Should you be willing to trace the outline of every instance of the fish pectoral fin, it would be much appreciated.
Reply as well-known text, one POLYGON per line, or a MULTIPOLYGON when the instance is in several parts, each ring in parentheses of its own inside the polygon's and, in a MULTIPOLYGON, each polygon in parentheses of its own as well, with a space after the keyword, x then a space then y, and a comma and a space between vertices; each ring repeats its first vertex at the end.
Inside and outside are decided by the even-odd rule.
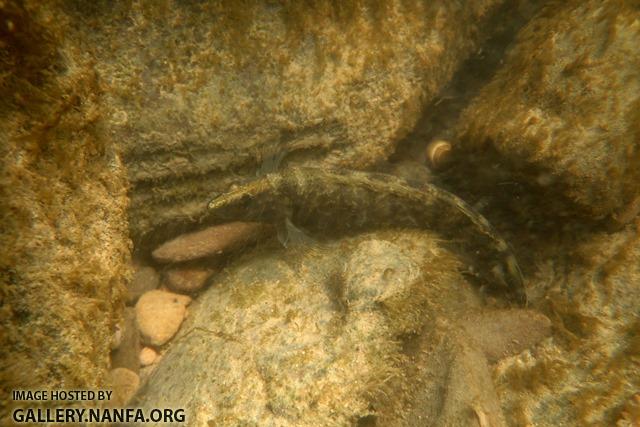
POLYGON ((281 244, 286 248, 290 246, 297 246, 312 245, 318 243, 303 230, 294 225, 289 217, 285 217, 283 221, 279 222, 277 226, 277 237, 281 244))

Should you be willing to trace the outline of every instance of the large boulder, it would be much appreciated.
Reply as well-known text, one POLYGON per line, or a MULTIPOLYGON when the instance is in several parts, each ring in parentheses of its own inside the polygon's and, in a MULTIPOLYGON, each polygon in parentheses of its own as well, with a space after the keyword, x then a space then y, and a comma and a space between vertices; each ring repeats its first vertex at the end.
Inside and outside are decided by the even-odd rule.
POLYGON ((88 59, 80 55, 64 56, 59 53, 67 49, 61 28, 50 26, 51 16, 36 2, 8 2, 0 4, 0 44, 0 222, 0 331, 0 423, 6 426, 11 406, 25 403, 11 401, 11 390, 97 389, 106 387, 110 346, 124 307, 125 283, 129 274, 129 243, 126 218, 126 174, 112 140, 103 133, 102 108, 98 78, 88 59))
POLYGON ((625 404, 633 407, 634 395, 640 388, 640 260, 640 222, 612 234, 599 230, 560 234, 559 238, 532 249, 537 251, 534 270, 529 277, 529 306, 546 314, 554 324, 554 340, 546 342, 533 353, 506 360, 497 366, 494 372, 497 389, 507 418, 513 420, 513 425, 557 426, 562 425, 607 425, 632 426, 637 420, 626 423, 635 413, 625 413, 625 404))
POLYGON ((491 377, 489 363, 531 347, 550 333, 548 318, 529 310, 488 310, 478 291, 460 276, 461 261, 440 246, 436 236, 427 232, 391 230, 287 249, 259 248, 231 264, 197 300, 188 320, 133 405, 148 409, 160 407, 184 407, 188 425, 315 426, 344 425, 363 426, 472 425, 479 417, 496 426, 506 426, 491 377))
POLYGON ((320 1, 312 3, 259 1, 255 2, 142 1, 69 5, 66 10, 74 17, 74 30, 97 59, 109 106, 109 133, 122 143, 132 188, 130 222, 134 238, 146 237, 163 240, 171 236, 149 233, 162 227, 175 231, 181 223, 193 224, 202 214, 208 201, 217 193, 280 163, 318 163, 351 168, 364 168, 391 155, 397 142, 412 129, 424 107, 446 84, 492 26, 488 24, 502 0, 413 2, 387 0, 370 3, 320 1))
POLYGON ((611 215, 619 223, 627 222, 640 211, 640 82, 640 11, 634 1, 597 0, 552 3, 546 7, 520 31, 502 66, 462 115, 457 131, 464 152, 475 148, 481 154, 496 150, 503 163, 523 174, 522 180, 547 191, 547 198, 563 197, 573 211, 597 219, 611 215))

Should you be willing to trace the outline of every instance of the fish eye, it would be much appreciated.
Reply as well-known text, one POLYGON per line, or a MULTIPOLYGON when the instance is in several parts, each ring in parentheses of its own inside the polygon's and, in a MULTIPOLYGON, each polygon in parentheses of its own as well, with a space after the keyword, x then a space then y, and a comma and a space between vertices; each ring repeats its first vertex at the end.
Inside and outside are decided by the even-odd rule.
POLYGON ((219 199, 222 194, 223 193, 215 192, 211 194, 211 198, 207 205, 208 209, 212 209, 216 203, 219 199))

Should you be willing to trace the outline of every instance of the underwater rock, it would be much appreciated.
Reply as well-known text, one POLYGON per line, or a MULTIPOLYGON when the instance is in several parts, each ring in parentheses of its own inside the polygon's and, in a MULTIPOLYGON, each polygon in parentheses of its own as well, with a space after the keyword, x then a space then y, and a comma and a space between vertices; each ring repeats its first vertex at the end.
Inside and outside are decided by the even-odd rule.
POLYGON ((297 2, 198 2, 139 0, 117 4, 93 2, 91 6, 70 2, 65 9, 75 24, 68 29, 96 59, 109 105, 111 121, 108 129, 123 145, 132 188, 130 219, 132 235, 136 241, 158 228, 167 229, 166 239, 184 231, 179 224, 193 225, 204 214, 206 200, 261 171, 290 163, 334 166, 363 169, 389 156, 400 139, 410 131, 427 105, 451 78, 455 71, 494 27, 487 24, 505 1, 501 0, 407 2, 400 0, 385 0, 372 3, 319 1, 310 6, 297 2))
POLYGON ((189 294, 198 291, 205 285, 206 281, 212 274, 212 270, 199 268, 183 268, 170 269, 164 272, 165 283, 172 291, 189 294))
POLYGON ((627 212, 640 195, 640 86, 632 82, 640 81, 640 56, 637 52, 640 41, 640 11, 634 2, 610 0, 576 0, 562 3, 552 2, 521 30, 503 65, 461 116, 457 132, 464 149, 493 147, 502 157, 501 161, 522 171, 533 185, 553 185, 554 192, 547 192, 547 197, 564 196, 583 213, 595 218, 627 212))
POLYGON ((179 329, 186 314, 186 306, 191 302, 191 298, 187 296, 159 290, 154 290, 146 293, 139 299, 135 307, 137 326, 145 342, 155 346, 161 346, 171 339, 179 329))
POLYGON ((621 418, 616 422, 616 427, 632 427, 640 425, 640 393, 635 393, 629 400, 625 406, 621 414, 621 418))
POLYGON ((531 307, 546 314, 552 321, 555 339, 542 342, 533 355, 526 353, 499 363, 495 372, 495 384, 506 414, 518 425, 532 425, 546 427, 562 425, 615 425, 623 416, 624 408, 630 397, 640 389, 640 319, 640 221, 614 233, 591 229, 578 234, 572 232, 540 251, 535 270, 529 277, 528 286, 531 307), (568 254, 573 254, 566 258, 557 254, 568 254))
MULTIPOLYGON (((114 139, 105 132, 104 99, 91 56, 81 49, 71 54, 63 54, 67 46, 66 19, 46 10, 45 2, 7 0, 0 3, 0 237, 0 425, 10 425, 11 408, 25 403, 11 401, 10 390, 104 389, 109 367, 109 354, 115 327, 120 322, 130 270, 130 242, 128 238, 126 176, 114 139)), ((57 407, 58 402, 44 402, 43 407, 57 407)), ((95 405, 91 401, 77 406, 95 405)))
POLYGON ((158 288, 160 281, 160 277, 153 267, 146 266, 134 266, 134 274, 127 287, 128 292, 127 299, 127 305, 134 305, 141 295, 148 291, 158 288))
MULTIPOLYGON (((480 296, 459 274, 460 262, 440 246, 435 236, 426 232, 388 230, 304 247, 255 249, 215 277, 213 285, 203 292, 190 310, 191 315, 132 404, 145 408, 183 405, 192 425, 272 425, 289 426, 362 425, 369 420, 383 426, 452 425, 459 420, 475 422, 477 413, 499 426, 503 419, 484 354, 456 321, 482 308, 480 296)), ((520 338, 521 332, 513 329, 498 344, 520 338)))
POLYGON ((124 318, 122 332, 122 338, 120 346, 111 352, 111 368, 123 367, 137 373, 139 369, 138 355, 140 351, 140 338, 138 329, 136 323, 136 319, 135 310, 130 307, 126 307, 124 313, 124 318))
POLYGON ((113 395, 109 403, 112 407, 117 408, 125 407, 132 397, 134 396, 140 385, 140 380, 138 375, 134 372, 125 368, 115 368, 109 373, 111 389, 113 390, 113 395))
POLYGON ((551 323, 547 317, 540 313, 533 310, 494 310, 474 314, 463 318, 460 322, 468 335, 475 341, 477 346, 482 350, 489 363, 493 363, 505 357, 517 354, 539 342, 551 333, 551 323), (518 339, 512 339, 516 335, 518 339))
POLYGON ((242 244, 246 244, 258 238, 265 228, 262 224, 254 222, 242 222, 236 221, 213 226, 194 232, 181 235, 161 245, 152 252, 153 258, 159 262, 168 263, 186 261, 212 256, 219 255, 242 244))
POLYGON ((142 366, 147 366, 152 364, 156 361, 158 357, 158 353, 154 349, 150 347, 143 347, 139 353, 139 364, 142 366))

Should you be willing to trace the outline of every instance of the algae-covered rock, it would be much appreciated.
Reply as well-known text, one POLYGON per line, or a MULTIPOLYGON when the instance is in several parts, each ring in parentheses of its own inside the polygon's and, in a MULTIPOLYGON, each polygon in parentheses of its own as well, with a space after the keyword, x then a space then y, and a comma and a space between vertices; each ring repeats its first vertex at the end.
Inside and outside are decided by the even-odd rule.
POLYGON ((529 281, 529 304, 551 318, 555 332, 555 340, 546 342, 538 348, 535 357, 526 353, 519 357, 500 363, 495 371, 496 386, 505 412, 515 425, 532 425, 548 427, 561 425, 580 426, 616 425, 616 421, 631 417, 626 406, 640 389, 640 267, 640 223, 611 234, 600 231, 588 231, 575 236, 563 236, 560 242, 551 244, 536 263, 536 268, 529 281), (571 257, 551 256, 555 251, 565 254, 571 252, 571 257))
MULTIPOLYGON (((476 340, 496 329, 493 320, 485 323, 479 294, 459 274, 460 263, 452 254, 442 249, 430 233, 389 230, 310 246, 286 249, 270 248, 258 249, 237 261, 213 280, 212 286, 199 297, 189 319, 133 404, 144 408, 185 407, 188 425, 306 426, 359 425, 409 426, 422 425, 470 425, 479 416, 497 426, 506 425, 493 386, 485 354, 457 319, 476 312, 478 325, 489 326, 476 340)), ((548 319, 531 315, 525 329, 542 331, 535 340, 526 343, 527 348, 548 334, 548 319)), ((520 340, 522 330, 515 332, 507 341, 520 340)), ((502 312, 501 319, 508 318, 510 312, 502 312)))
POLYGON ((502 162, 523 172, 529 182, 540 187, 553 188, 552 197, 560 195, 591 217, 600 218, 612 214, 620 223, 628 222, 640 209, 640 75, 640 11, 635 1, 598 0, 561 2, 552 2, 521 30, 502 67, 466 110, 459 122, 458 133, 464 148, 493 147, 502 157, 502 162))
POLYGON ((129 245, 125 210, 127 206, 125 173, 112 140, 102 132, 101 100, 98 78, 89 61, 79 53, 72 57, 59 54, 67 48, 61 29, 50 26, 52 17, 35 2, 0 2, 0 212, 0 362, 0 422, 4 425, 11 406, 21 402, 10 402, 11 390, 93 389, 104 387, 108 370, 110 345, 123 306, 128 269, 129 245))
POLYGON ((352 168, 364 168, 391 155, 395 145, 414 125, 424 107, 448 81, 461 62, 476 48, 501 0, 482 0, 470 2, 385 0, 372 2, 336 2, 325 0, 314 2, 232 2, 138 1, 128 2, 97 2, 91 7, 84 2, 70 3, 66 10, 74 16, 75 31, 96 56, 110 108, 109 132, 122 143, 132 186, 130 219, 134 239, 146 235, 160 226, 175 229, 181 223, 197 221, 212 195, 279 163, 317 163, 352 168))

